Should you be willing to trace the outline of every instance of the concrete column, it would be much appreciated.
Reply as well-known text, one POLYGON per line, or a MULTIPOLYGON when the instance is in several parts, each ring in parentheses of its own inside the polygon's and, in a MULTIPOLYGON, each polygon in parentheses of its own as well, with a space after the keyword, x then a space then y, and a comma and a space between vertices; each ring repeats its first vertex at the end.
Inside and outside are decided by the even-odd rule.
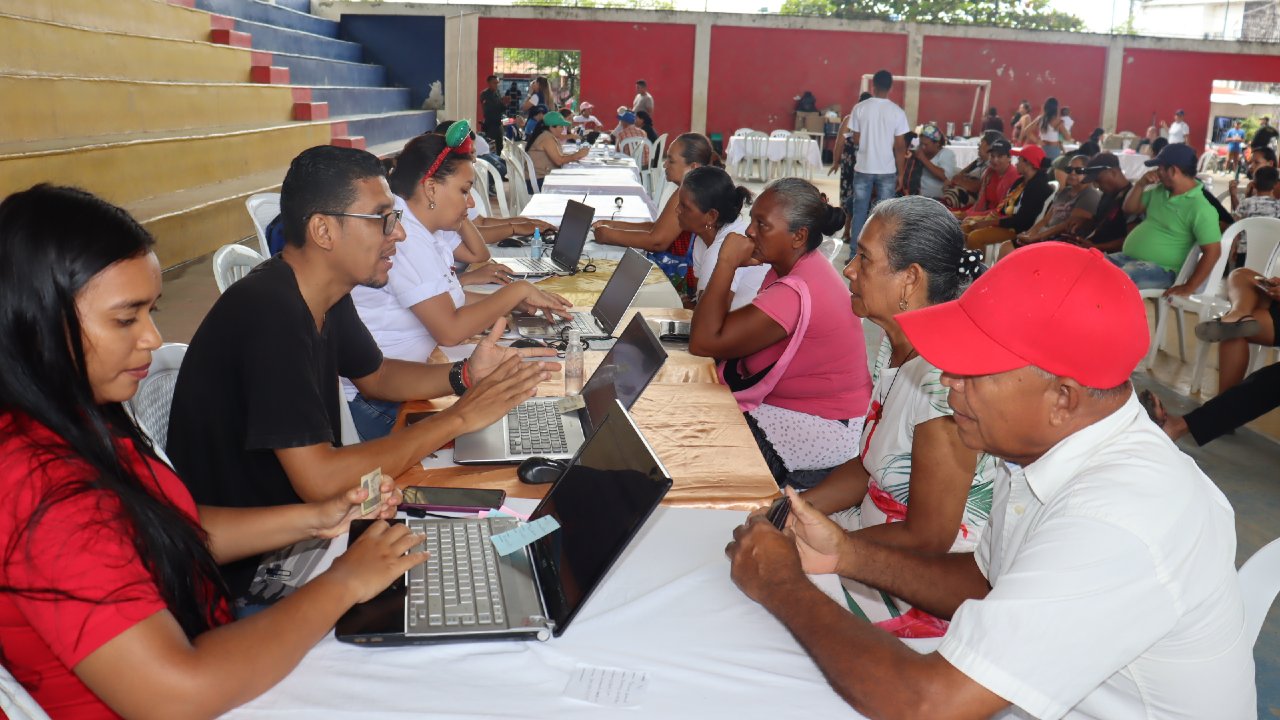
POLYGON ((446 14, 444 34, 445 43, 444 60, 445 73, 444 84, 445 105, 438 117, 445 119, 470 119, 474 126, 478 121, 478 105, 479 83, 477 79, 479 14, 474 13, 446 14))
MULTIPOLYGON (((912 24, 908 26, 907 37, 906 75, 918 77, 922 75, 922 62, 924 39, 924 34, 918 25, 912 24)), ((910 126, 914 127, 918 121, 920 94, 920 82, 907 82, 904 88, 904 110, 910 126)))
POLYGON ((709 62, 711 46, 711 21, 709 15, 704 13, 699 16, 695 29, 695 43, 694 48, 690 128, 692 132, 706 133, 709 84, 709 62))
MULTIPOLYGON (((1124 59, 1125 44, 1123 36, 1113 36, 1108 44, 1103 86, 1101 127, 1112 133, 1122 130, 1117 127, 1124 59)), ((1146 128, 1135 128, 1134 132, 1141 132, 1146 128)))

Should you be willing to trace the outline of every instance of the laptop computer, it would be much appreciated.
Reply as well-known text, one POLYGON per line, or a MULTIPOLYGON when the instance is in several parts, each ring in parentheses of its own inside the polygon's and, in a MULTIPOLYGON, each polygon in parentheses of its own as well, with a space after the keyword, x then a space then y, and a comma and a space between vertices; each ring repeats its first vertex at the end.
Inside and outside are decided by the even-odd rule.
MULTIPOLYGON (((424 533, 431 559, 409 571, 404 578, 368 602, 355 605, 337 621, 336 639, 350 643, 390 646, 495 639, 545 640, 561 636, 672 486, 672 479, 621 403, 615 400, 592 439, 584 445, 530 516, 531 521, 553 516, 560 528, 513 553, 500 557, 489 538, 517 527, 515 518, 410 519, 406 521, 414 531, 424 533)), ((368 523, 352 523, 350 543, 368 523)))
POLYGON ((550 258, 498 258, 502 263, 511 269, 513 276, 524 277, 573 274, 577 272, 578 262, 594 217, 595 210, 591 206, 570 199, 567 204, 550 258))
POLYGON ((583 339, 602 339, 611 337, 626 311, 637 295, 654 263, 636 249, 627 249, 596 303, 589 312, 572 312, 573 320, 552 322, 545 317, 538 315, 519 316, 515 320, 516 330, 521 336, 542 339, 559 339, 565 337, 568 330, 577 329, 583 339))
POLYGON ((667 353, 641 313, 636 313, 584 386, 581 393, 585 406, 565 414, 560 411, 558 397, 535 397, 520 404, 499 421, 483 429, 458 436, 454 444, 454 462, 460 464, 495 463, 518 463, 533 455, 566 460, 573 456, 610 410, 616 397, 629 410, 665 362, 667 353))

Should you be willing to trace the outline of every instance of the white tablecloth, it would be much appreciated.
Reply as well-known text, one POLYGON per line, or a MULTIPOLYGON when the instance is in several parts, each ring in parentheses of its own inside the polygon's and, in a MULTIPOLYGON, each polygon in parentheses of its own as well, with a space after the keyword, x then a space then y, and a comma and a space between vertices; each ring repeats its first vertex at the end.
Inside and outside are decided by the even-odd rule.
MULTIPOLYGON (((236 719, 269 718, 289 719, 512 718, 598 719, 603 718, 685 718, 739 720, 746 718, 860 718, 830 688, 812 661, 778 622, 733 586, 723 548, 746 513, 660 507, 563 635, 545 642, 503 641, 396 648, 365 648, 339 643, 330 635, 318 644, 291 675, 261 697, 224 717, 236 719), (605 707, 562 696, 562 690, 579 664, 645 672, 649 683, 636 708, 605 707)), ((509 501, 517 511, 528 511, 533 501, 509 501)))
POLYGON ((655 220, 655 213, 646 198, 629 195, 620 196, 623 201, 621 210, 616 207, 615 198, 619 196, 613 193, 598 195, 575 195, 544 193, 538 193, 532 197, 527 205, 520 212, 520 216, 541 219, 558 225, 562 220, 568 200, 573 199, 595 207, 595 220, 614 220, 630 222, 651 222, 655 220))
POLYGON ((567 172, 553 171, 544 178, 542 192, 546 193, 576 195, 597 194, 627 195, 648 198, 644 187, 629 170, 623 169, 620 174, 611 171, 591 172, 573 171, 567 172))
MULTIPOLYGON (((741 136, 732 136, 729 140, 726 150, 726 164, 730 166, 736 165, 746 154, 746 144, 741 136)), ((765 150, 766 158, 773 163, 783 160, 786 156, 787 138, 771 138, 767 138, 765 150)), ((821 150, 819 144, 814 139, 808 139, 805 144, 805 158, 808 164, 817 169, 821 169, 822 165, 821 150)))

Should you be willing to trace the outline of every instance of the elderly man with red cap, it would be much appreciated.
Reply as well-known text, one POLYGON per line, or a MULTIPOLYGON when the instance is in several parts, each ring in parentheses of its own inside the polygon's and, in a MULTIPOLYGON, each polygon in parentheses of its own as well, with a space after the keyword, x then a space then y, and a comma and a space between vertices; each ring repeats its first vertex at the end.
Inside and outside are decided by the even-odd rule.
POLYGON ((867 717, 986 718, 1009 707, 1036 718, 1253 718, 1257 712, 1251 634, 1246 631, 1236 572, 1233 509, 1215 485, 1146 417, 1128 379, 1148 346, 1144 307, 1134 283, 1097 251, 1049 241, 1015 251, 972 285, 960 299, 897 316, 902 329, 920 354, 940 369, 963 443, 1003 459, 1006 472, 996 480, 990 522, 974 553, 923 554, 885 546, 845 533, 788 489, 793 511, 780 533, 758 512, 736 531, 728 548, 734 581, 789 628, 843 698, 867 717), (837 573, 884 590, 951 622, 937 651, 921 654, 848 612, 811 583, 803 573, 837 573))

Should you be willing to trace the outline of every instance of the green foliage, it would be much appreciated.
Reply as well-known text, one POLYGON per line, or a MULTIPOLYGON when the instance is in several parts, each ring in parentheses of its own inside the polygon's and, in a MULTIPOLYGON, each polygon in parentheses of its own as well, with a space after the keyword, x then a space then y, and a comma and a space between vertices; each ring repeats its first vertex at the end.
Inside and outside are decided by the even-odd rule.
POLYGON ((673 0, 513 0, 512 5, 529 6, 603 8, 630 9, 663 10, 675 10, 673 0))
POLYGON ((878 20, 932 24, 979 25, 1023 29, 1082 31, 1085 27, 1083 21, 1074 15, 1050 9, 1049 0, 1021 0, 1014 2, 995 0, 786 0, 781 9, 781 13, 812 15, 858 20, 878 20))

